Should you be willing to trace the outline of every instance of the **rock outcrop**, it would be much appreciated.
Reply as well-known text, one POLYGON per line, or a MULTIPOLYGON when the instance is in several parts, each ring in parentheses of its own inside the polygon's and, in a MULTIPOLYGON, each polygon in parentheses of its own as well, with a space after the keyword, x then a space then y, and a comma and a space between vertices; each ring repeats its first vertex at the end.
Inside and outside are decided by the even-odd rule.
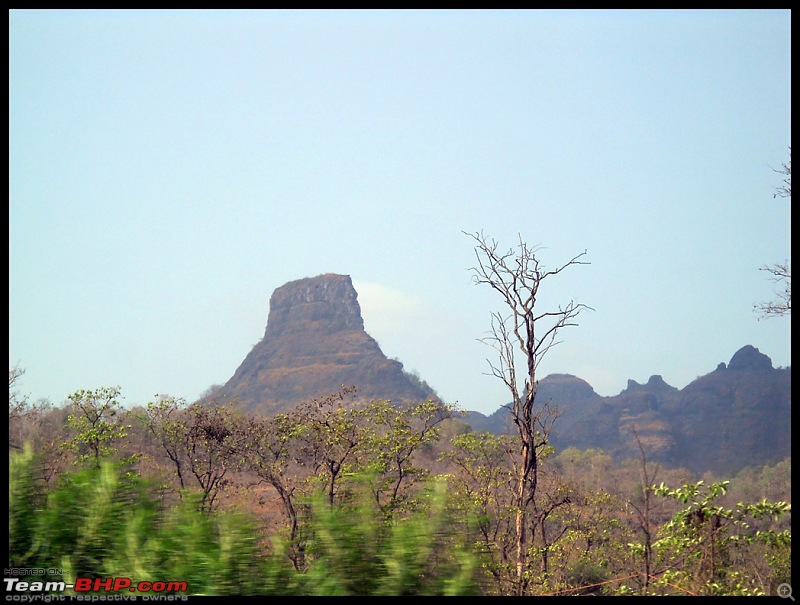
POLYGON ((773 370, 772 361, 768 356, 763 354, 756 348, 751 345, 746 345, 734 354, 728 365, 728 370, 768 370, 773 370))
POLYGON ((270 299, 268 321, 263 339, 256 344, 227 383, 213 394, 216 400, 234 399, 239 408, 270 415, 288 410, 298 403, 337 392, 344 386, 356 386, 354 404, 370 402, 379 399, 404 404, 437 398, 434 391, 425 383, 404 371, 402 363, 386 357, 375 340, 365 330, 356 291, 349 275, 326 274, 315 277, 292 281, 276 289, 270 299))

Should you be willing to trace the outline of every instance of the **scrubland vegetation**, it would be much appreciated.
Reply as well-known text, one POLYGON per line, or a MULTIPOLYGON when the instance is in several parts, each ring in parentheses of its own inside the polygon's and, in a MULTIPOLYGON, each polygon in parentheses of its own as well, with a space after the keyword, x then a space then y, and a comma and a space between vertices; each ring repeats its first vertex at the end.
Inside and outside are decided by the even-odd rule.
MULTIPOLYGON (((380 401, 366 407, 350 407, 350 389, 300 405, 289 413, 266 417, 242 413, 229 403, 193 406, 173 397, 159 397, 145 407, 124 408, 119 387, 76 392, 62 406, 33 405, 17 393, 10 379, 9 424, 9 567, 57 568, 68 583, 79 577, 128 577, 138 581, 187 581, 187 594, 364 595, 518 595, 515 457, 520 449, 516 437, 472 432, 453 407, 427 401, 401 409, 380 401)), ((649 462, 643 445, 640 458, 617 462, 602 451, 542 448, 539 459, 536 496, 524 516, 529 530, 524 561, 524 595, 766 595, 782 582, 791 582, 791 459, 760 467, 746 467, 733 477, 693 476, 685 469, 665 469, 649 462)))

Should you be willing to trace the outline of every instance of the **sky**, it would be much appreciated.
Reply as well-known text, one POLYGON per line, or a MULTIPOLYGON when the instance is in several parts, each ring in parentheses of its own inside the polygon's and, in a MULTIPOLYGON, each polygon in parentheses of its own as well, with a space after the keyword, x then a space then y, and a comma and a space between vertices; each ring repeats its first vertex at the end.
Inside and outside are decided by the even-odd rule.
POLYGON ((75 11, 11 10, 9 14, 9 366, 26 370, 17 386, 22 394, 60 404, 75 390, 120 385, 126 406, 145 404, 161 393, 193 400, 212 385, 225 383, 265 332, 270 294, 286 282, 331 272, 352 276, 367 330, 384 352, 427 381, 444 400, 488 415, 511 399, 502 382, 489 374, 496 352, 481 341, 491 329, 491 313, 507 311, 492 289, 473 283, 474 241, 466 234, 482 232, 510 251, 521 239, 532 247, 545 268, 556 268, 586 250, 585 262, 543 282, 538 308, 549 311, 572 300, 589 306, 540 364, 540 376, 563 372, 585 379, 599 395, 610 396, 655 374, 680 389, 750 344, 771 358, 775 367, 791 365, 790 317, 760 319, 753 305, 775 298, 774 285, 759 267, 791 259, 790 199, 775 198, 791 148, 791 13, 787 10, 706 11, 456 10, 75 11))

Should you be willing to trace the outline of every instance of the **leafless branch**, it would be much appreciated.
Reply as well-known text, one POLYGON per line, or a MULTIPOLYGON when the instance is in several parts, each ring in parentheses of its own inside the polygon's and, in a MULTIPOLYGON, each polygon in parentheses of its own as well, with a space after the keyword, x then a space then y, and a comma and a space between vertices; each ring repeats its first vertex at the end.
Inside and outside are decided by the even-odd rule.
POLYGON ((760 270, 765 271, 771 274, 770 280, 778 284, 783 288, 775 291, 776 299, 755 305, 755 309, 760 313, 760 318, 778 317, 791 314, 791 273, 790 260, 785 262, 761 267, 760 270))
MULTIPOLYGON (((760 266, 760 270, 765 271, 771 274, 771 280, 783 287, 775 292, 776 296, 775 300, 754 305, 754 310, 760 313, 760 319, 783 316, 791 314, 791 272, 790 263, 787 259, 786 263, 777 263, 773 265, 760 266)), ((782 185, 777 188, 773 198, 791 198, 791 148, 789 148, 789 163, 783 163, 780 169, 773 169, 778 173, 786 175, 782 185)))
POLYGON ((780 169, 773 169, 776 173, 787 175, 783 180, 783 184, 777 188, 773 198, 791 198, 791 148, 789 148, 790 158, 788 163, 783 162, 780 169))

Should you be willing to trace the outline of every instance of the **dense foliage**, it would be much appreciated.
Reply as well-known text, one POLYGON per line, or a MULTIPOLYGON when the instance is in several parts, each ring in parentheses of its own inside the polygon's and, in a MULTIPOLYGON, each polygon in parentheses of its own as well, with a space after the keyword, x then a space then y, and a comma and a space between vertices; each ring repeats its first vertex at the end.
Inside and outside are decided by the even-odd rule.
MULTIPOLYGON (((248 415, 229 405, 188 405, 178 398, 160 397, 143 408, 125 409, 117 387, 76 392, 63 407, 32 405, 14 393, 9 410, 9 567, 57 569, 68 583, 79 577, 129 577, 137 581, 187 581, 187 594, 362 595, 506 595, 516 591, 514 470, 510 460, 516 446, 513 437, 473 432, 451 407, 429 401, 401 408, 380 401, 366 407, 350 406, 349 389, 271 417, 248 415)), ((643 445, 642 456, 617 465, 605 451, 541 448, 537 496, 526 513, 530 536, 524 571, 528 594, 752 595, 769 593, 779 582, 791 582, 791 459, 745 469, 733 477, 695 476, 686 469, 665 469, 650 464, 643 445)))

